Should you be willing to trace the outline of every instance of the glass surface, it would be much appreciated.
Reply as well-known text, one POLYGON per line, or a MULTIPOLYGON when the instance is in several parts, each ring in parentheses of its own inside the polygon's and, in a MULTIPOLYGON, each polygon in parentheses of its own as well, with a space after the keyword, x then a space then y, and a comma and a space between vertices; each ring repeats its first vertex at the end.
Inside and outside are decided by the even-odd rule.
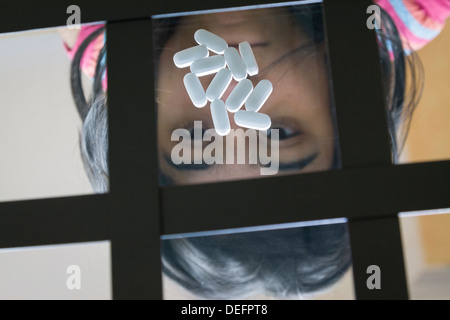
POLYGON ((443 209, 439 210, 435 210, 400 213, 400 222, 407 279, 410 300, 450 300, 450 231, 450 209, 443 209))
POLYGON ((250 7, 227 10, 177 14, 153 17, 156 80, 155 85, 158 113, 158 144, 161 185, 190 184, 233 180, 336 169, 340 167, 340 159, 326 44, 324 40, 322 5, 320 1, 310 1, 288 6, 250 7), (239 60, 247 61, 245 52, 242 48, 244 41, 249 44, 258 68, 257 74, 253 72, 252 63, 240 64, 246 66, 245 79, 240 76, 239 60), (202 57, 217 59, 218 67, 208 75, 203 75, 198 66, 202 57), (243 90, 241 103, 232 103, 232 92, 244 82, 251 83, 253 90, 249 96, 243 90), (198 34, 198 30, 205 30, 220 38, 227 48, 224 53, 205 37, 198 34), (206 52, 190 53, 192 65, 180 58, 185 49, 192 48, 200 45, 206 46, 206 52), (191 91, 191 84, 185 84, 185 76, 191 73, 196 75, 190 81, 197 81, 197 91, 191 91), (216 83, 219 89, 213 91, 213 80, 224 70, 231 70, 231 83, 225 72, 216 83), (268 80, 273 88, 266 100, 264 85, 268 80), (232 53, 235 48, 237 62, 233 64, 232 53), (261 98, 262 104, 250 103, 256 99, 261 98), (268 118, 270 123, 269 130, 265 125, 268 118))
POLYGON ((345 219, 327 220, 204 232, 190 234, 166 235, 161 238, 163 277, 163 298, 168 300, 189 299, 349 299, 355 299, 353 281, 351 252, 347 224, 345 219))
MULTIPOLYGON (((88 150, 80 146, 80 142, 86 140, 82 122, 74 96, 80 105, 84 98, 88 109, 91 105, 95 70, 99 55, 99 48, 104 45, 104 32, 94 39, 79 63, 82 69, 74 73, 74 92, 71 86, 71 69, 76 49, 87 35, 102 25, 82 25, 81 30, 64 27, 0 34, 0 147, 1 151, 0 168, 0 201, 16 200, 86 194, 97 192, 105 192, 109 189, 107 181, 102 188, 92 188, 86 173, 83 163, 80 150, 88 150)), ((95 154, 95 159, 102 158, 95 154)))
POLYGON ((85 300, 89 299, 100 300, 111 300, 112 296, 110 242, 106 241, 72 244, 64 244, 28 247, 0 249, 0 300, 85 300))

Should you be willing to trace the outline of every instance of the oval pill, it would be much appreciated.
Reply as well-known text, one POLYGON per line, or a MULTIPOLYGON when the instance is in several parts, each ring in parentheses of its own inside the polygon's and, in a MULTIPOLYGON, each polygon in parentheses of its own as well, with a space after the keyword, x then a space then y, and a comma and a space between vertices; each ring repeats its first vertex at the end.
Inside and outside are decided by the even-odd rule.
POLYGON ((223 53, 228 46, 227 42, 222 38, 204 29, 199 29, 194 33, 194 37, 195 41, 199 44, 204 45, 210 50, 214 52, 219 54, 223 54, 223 53))
POLYGON ((206 95, 208 100, 211 101, 218 99, 220 99, 231 82, 232 78, 231 72, 228 68, 223 68, 216 74, 208 87, 206 91, 206 95))
POLYGON ((226 106, 228 111, 233 112, 235 112, 239 110, 247 99, 251 93, 253 89, 253 85, 251 81, 248 79, 242 79, 244 80, 240 81, 232 91, 228 97, 226 101, 226 106))
POLYGON ((268 80, 261 80, 255 87, 254 89, 248 98, 245 103, 245 108, 247 111, 251 111, 258 112, 259 110, 269 97, 272 92, 273 88, 272 83, 268 80))
POLYGON ((219 99, 218 99, 211 102, 211 113, 214 126, 217 133, 222 136, 227 135, 230 131, 230 122, 228 116, 227 110, 223 101, 219 99))
POLYGON ((269 116, 265 114, 252 111, 240 110, 235 113, 234 119, 236 124, 242 127, 259 130, 268 130, 271 125, 271 120, 269 116))
POLYGON ((247 41, 246 41, 239 43, 239 51, 243 61, 246 67, 246 70, 250 77, 251 76, 256 75, 259 71, 258 65, 255 58, 253 51, 250 45, 247 41))
POLYGON ((178 52, 174 55, 173 60, 175 64, 178 68, 182 68, 190 66, 193 62, 200 59, 205 58, 209 56, 209 52, 206 46, 202 45, 198 45, 198 46, 191 47, 178 52))
POLYGON ((223 56, 221 55, 216 55, 208 57, 197 60, 191 64, 190 68, 191 72, 198 76, 198 77, 207 75, 215 73, 226 66, 225 60, 223 56))
POLYGON ((233 77, 236 81, 240 81, 246 78, 247 74, 247 70, 245 64, 236 48, 232 47, 230 47, 225 50, 224 55, 226 63, 228 66, 233 76, 233 77))
POLYGON ((184 76, 183 81, 188 94, 192 102, 196 107, 200 108, 205 106, 207 102, 206 94, 204 90, 200 81, 196 75, 192 73, 189 73, 184 76))

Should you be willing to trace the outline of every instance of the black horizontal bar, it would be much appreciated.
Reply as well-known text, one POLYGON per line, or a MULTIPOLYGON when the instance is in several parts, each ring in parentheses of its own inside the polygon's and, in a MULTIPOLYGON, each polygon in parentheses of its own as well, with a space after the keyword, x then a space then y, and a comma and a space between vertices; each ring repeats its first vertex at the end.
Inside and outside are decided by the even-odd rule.
POLYGON ((163 219, 163 234, 171 234, 241 227, 344 217, 355 219, 365 219, 390 215, 394 212, 434 209, 450 207, 450 186, 448 178, 450 177, 450 161, 390 166, 367 167, 307 174, 209 184, 163 188, 161 192, 163 219))
POLYGON ((108 222, 111 214, 107 204, 108 195, 92 195, 86 196, 46 199, 0 203, 0 248, 6 248, 39 245, 82 242, 111 239, 108 222))
POLYGON ((43 0, 39 1, 19 0, 4 0, 0 2, 0 33, 26 30, 51 27, 62 26, 66 25, 68 19, 71 14, 67 14, 67 8, 71 5, 76 5, 80 7, 81 13, 81 23, 104 21, 118 21, 147 18, 153 15, 191 11, 238 7, 238 6, 255 5, 283 2, 278 0, 216 0, 212 1, 192 0, 188 1, 170 0, 130 0, 126 1, 110 0, 80 0, 74 1, 64 0, 43 0))
MULTIPOLYGON (((450 207, 450 185, 447 180, 450 175, 450 161, 437 162, 336 171, 250 180, 187 186, 161 188, 161 199, 164 213, 163 234, 168 234, 312 220, 346 217, 356 220, 374 218, 398 212, 445 208, 450 207), (343 199, 341 191, 350 196, 343 199)), ((4 248, 34 245, 80 242, 111 239, 110 219, 116 220, 118 225, 127 226, 121 223, 118 213, 122 216, 129 214, 136 198, 128 196, 123 207, 118 205, 122 202, 116 194, 95 195, 8 202, 0 203, 0 247, 4 248)))

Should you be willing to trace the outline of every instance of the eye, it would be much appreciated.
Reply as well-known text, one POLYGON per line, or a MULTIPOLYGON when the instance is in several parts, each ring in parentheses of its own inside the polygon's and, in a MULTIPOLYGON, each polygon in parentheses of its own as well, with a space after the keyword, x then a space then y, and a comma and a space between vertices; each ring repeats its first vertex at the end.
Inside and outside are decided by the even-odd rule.
POLYGON ((285 140, 296 136, 300 134, 300 131, 295 129, 293 129, 286 127, 278 126, 277 128, 276 126, 267 131, 267 134, 268 138, 271 138, 272 132, 272 130, 277 129, 279 132, 279 140, 285 140))

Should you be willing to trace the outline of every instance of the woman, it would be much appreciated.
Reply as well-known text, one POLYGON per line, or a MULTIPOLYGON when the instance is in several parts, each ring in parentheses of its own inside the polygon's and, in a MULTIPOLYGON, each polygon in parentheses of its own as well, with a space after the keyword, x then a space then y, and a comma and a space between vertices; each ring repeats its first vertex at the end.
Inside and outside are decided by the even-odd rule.
MULTIPOLYGON (((250 41, 261 71, 254 80, 265 78, 274 82, 274 92, 261 111, 271 116, 273 128, 280 129, 280 173, 307 172, 339 168, 339 157, 326 56, 323 41, 323 23, 320 3, 286 8, 274 8, 154 20, 157 77, 156 84, 158 111, 158 133, 161 185, 201 183, 254 177, 259 176, 258 165, 188 165, 177 168, 168 156, 175 143, 170 138, 173 131, 178 128, 192 129, 195 121, 202 121, 206 129, 212 126, 208 108, 198 109, 192 106, 184 88, 182 79, 186 71, 175 67, 172 58, 175 53, 193 45, 193 34, 196 29, 203 28, 220 35, 233 47, 242 41, 250 41)), ((178 293, 185 290, 194 297, 232 299, 255 297, 297 298, 329 288, 350 271, 351 257, 347 227, 343 224, 319 226, 215 236, 172 239, 162 240, 162 257, 165 285, 174 284, 178 288, 165 298, 177 298, 178 293)), ((382 11, 382 29, 378 31, 381 62, 387 102, 390 133, 395 161, 401 147, 416 100, 416 82, 407 97, 405 93, 405 75, 408 67, 414 78, 414 59, 406 58, 402 42, 404 33, 400 35, 391 17, 382 11)), ((84 101, 80 81, 80 63, 84 51, 101 31, 82 43, 73 60, 72 82, 75 99, 84 122, 82 142, 82 153, 89 176, 97 191, 103 192, 108 190, 106 106, 103 82, 105 68, 101 48, 94 79, 94 92, 91 106, 84 101)), ((202 83, 205 88, 212 77, 203 77, 202 83)), ((237 127, 231 118, 233 128, 237 127)))

